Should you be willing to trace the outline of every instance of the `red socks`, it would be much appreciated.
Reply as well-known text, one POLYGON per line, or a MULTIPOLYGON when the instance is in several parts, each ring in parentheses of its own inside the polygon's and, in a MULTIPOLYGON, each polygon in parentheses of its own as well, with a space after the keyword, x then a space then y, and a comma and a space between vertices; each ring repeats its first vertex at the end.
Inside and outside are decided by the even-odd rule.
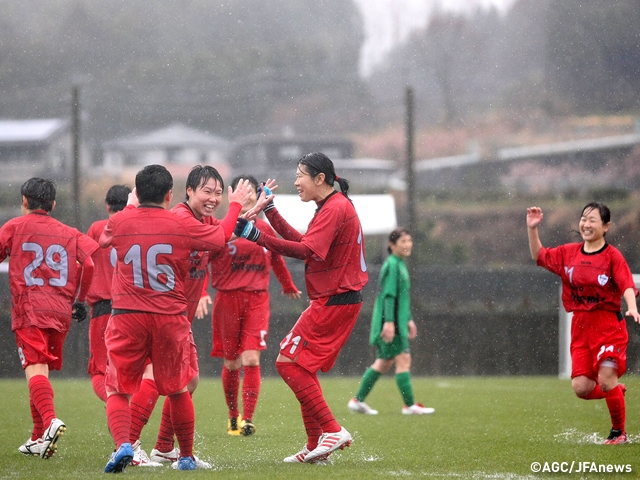
POLYGON ((229 418, 237 418, 239 413, 238 408, 238 395, 240 374, 240 370, 229 370, 227 367, 223 366, 221 376, 224 393, 229 412, 229 418))
POLYGON ((276 362, 276 367, 280 375, 291 389, 300 403, 304 421, 309 439, 307 445, 310 449, 317 440, 318 425, 321 429, 320 433, 325 432, 338 432, 341 428, 329 408, 324 398, 316 375, 309 372, 297 364, 292 362, 276 362))
POLYGON ((582 397, 587 400, 601 399, 604 398, 607 404, 611 418, 613 429, 624 431, 626 419, 626 410, 623 390, 621 384, 619 384, 613 389, 608 392, 603 392, 599 385, 597 383, 595 387, 587 396, 582 397))
POLYGON ((180 449, 180 457, 193 456, 194 429, 195 419, 192 398, 188 391, 183 393, 172 395, 168 397, 170 402, 171 416, 174 431, 177 438, 180 449))
POLYGON ((625 431, 626 414, 624 394, 621 386, 619 383, 616 387, 607 393, 605 398, 610 414, 612 422, 612 428, 618 430, 625 431))
POLYGON ((171 404, 169 397, 165 397, 157 440, 155 448, 161 452, 168 452, 174 449, 174 435, 173 426, 171 418, 171 404))
MULTIPOLYGON (((54 393, 48 377, 44 375, 36 375, 30 378, 28 385, 30 394, 30 402, 32 402, 39 415, 43 428, 43 432, 49 426, 51 422, 56 416, 54 406, 54 393)), ((37 418, 34 417, 34 431, 37 424, 37 418)), ((33 408, 32 410, 32 418, 33 416, 33 408)))
POLYGON ((131 420, 131 413, 127 396, 123 394, 112 394, 107 399, 106 405, 107 423, 109 429, 116 444, 117 449, 124 443, 130 442, 131 420))
POLYGON ((131 425, 130 438, 131 444, 140 439, 141 431, 148 421, 152 413, 159 396, 156 386, 155 381, 150 379, 146 379, 141 382, 139 391, 132 396, 130 404, 131 416, 131 425))
POLYGON ((243 418, 246 419, 253 419, 253 415, 257 404, 261 383, 261 374, 260 365, 254 366, 244 366, 242 390, 243 418))
POLYGON ((31 438, 34 441, 40 438, 44 435, 44 425, 41 416, 32 400, 30 398, 30 406, 33 423, 33 428, 31 438))

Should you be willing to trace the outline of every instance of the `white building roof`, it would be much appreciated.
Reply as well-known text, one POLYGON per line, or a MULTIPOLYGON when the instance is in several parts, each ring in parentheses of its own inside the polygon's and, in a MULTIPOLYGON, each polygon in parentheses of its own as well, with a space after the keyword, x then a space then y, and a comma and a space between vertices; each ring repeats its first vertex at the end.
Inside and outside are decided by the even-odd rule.
POLYGON ((159 148, 169 148, 176 147, 185 148, 189 147, 198 148, 219 148, 223 149, 228 148, 229 142, 225 139, 190 127, 179 123, 175 123, 166 127, 143 134, 123 137, 109 141, 104 144, 105 148, 114 149, 141 150, 159 148))
POLYGON ((0 119, 0 143, 13 143, 42 142, 46 141, 60 130, 66 127, 68 122, 62 119, 32 119, 26 120, 4 119, 0 119))

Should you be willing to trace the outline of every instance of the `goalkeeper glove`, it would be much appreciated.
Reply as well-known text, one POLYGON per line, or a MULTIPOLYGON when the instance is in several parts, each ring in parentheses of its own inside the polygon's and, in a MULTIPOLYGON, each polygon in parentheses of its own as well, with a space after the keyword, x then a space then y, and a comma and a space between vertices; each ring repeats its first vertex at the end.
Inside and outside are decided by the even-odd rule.
POLYGON ((238 218, 236 226, 234 230, 234 234, 238 237, 246 238, 251 241, 256 242, 259 238, 261 234, 260 230, 251 222, 243 218, 238 218))
POLYGON ((80 322, 86 319, 88 315, 88 309, 87 305, 83 302, 75 301, 72 307, 72 319, 76 320, 76 322, 80 322))

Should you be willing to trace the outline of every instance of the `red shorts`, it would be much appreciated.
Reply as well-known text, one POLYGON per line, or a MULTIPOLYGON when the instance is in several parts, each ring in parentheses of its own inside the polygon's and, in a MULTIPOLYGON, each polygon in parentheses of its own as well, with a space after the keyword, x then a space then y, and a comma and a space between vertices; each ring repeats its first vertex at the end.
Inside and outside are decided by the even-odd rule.
POLYGON ((14 330, 18 352, 23 370, 28 366, 39 364, 44 364, 48 365, 49 370, 60 370, 62 366, 63 356, 63 347, 68 331, 62 332, 55 329, 47 328, 43 329, 33 326, 14 330))
POLYGON ((360 313, 362 302, 354 304, 325 306, 330 297, 312 300, 310 305, 302 314, 292 329, 280 344, 280 354, 292 360, 310 372, 315 373, 319 370, 326 372, 332 368, 341 349, 345 344, 353 329, 360 313))
POLYGON ((92 375, 100 374, 103 375, 106 373, 107 353, 105 342, 105 331, 110 317, 110 313, 96 317, 90 319, 89 330, 89 352, 90 354, 88 366, 88 373, 92 375))
POLYGON ((159 394, 166 396, 179 391, 186 386, 196 373, 191 365, 192 345, 191 324, 185 315, 168 315, 145 313, 124 313, 111 316, 105 334, 105 340, 108 357, 106 377, 105 381, 108 392, 116 392, 126 394, 133 394, 138 392, 144 370, 149 360, 153 363, 154 377, 159 394))
POLYGON ((616 312, 600 311, 592 312, 574 312, 571 327, 571 340, 572 378, 579 376, 585 376, 596 381, 598 372, 603 361, 608 361, 617 366, 618 378, 626 372, 628 335, 625 319, 619 321, 616 312))
POLYGON ((218 291, 215 296, 212 315, 213 346, 210 356, 217 357, 222 357, 228 360, 236 360, 242 352, 249 350, 265 350, 268 334, 270 312, 269 305, 269 295, 267 291, 255 291, 251 292, 235 290, 237 291, 218 291))

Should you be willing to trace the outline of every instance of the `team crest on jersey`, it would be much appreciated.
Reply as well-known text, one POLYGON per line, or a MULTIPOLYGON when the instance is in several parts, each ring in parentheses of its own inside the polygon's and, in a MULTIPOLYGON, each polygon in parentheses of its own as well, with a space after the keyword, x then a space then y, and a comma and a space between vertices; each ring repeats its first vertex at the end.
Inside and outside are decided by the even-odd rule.
POLYGON ((598 277, 598 283, 602 286, 606 285, 609 279, 609 278, 607 275, 601 274, 598 277))

